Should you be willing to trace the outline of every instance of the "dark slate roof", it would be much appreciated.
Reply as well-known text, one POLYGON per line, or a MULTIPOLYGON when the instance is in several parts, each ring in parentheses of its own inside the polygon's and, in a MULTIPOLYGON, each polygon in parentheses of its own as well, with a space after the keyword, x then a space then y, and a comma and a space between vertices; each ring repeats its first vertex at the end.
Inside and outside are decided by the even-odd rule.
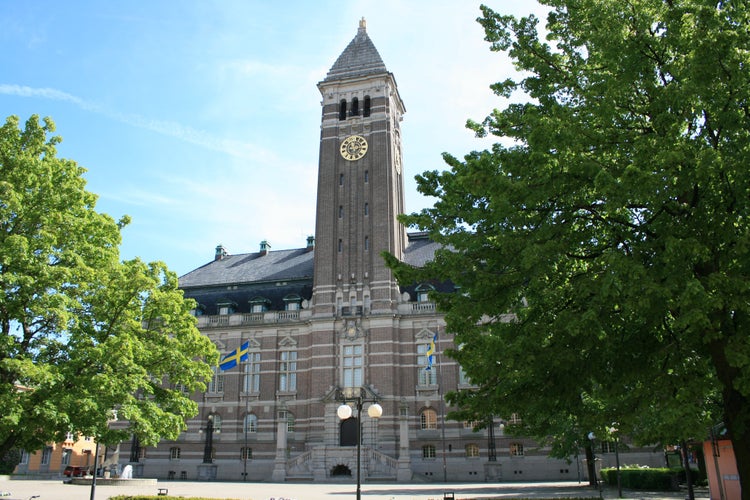
POLYGON ((377 50, 366 32, 366 27, 364 19, 361 19, 357 34, 341 54, 329 71, 324 81, 345 79, 380 73, 387 73, 386 67, 377 50))
POLYGON ((298 297, 302 300, 310 300, 312 296, 312 279, 305 281, 282 281, 274 283, 259 283, 234 286, 195 288, 185 290, 184 294, 186 298, 192 298, 198 303, 202 313, 208 315, 214 315, 219 314, 219 307, 223 304, 232 306, 233 312, 238 313, 247 313, 251 311, 251 303, 256 299, 262 299, 269 311, 280 311, 285 309, 285 298, 298 297))
POLYGON ((404 262, 416 267, 421 267, 433 259, 436 250, 440 248, 440 245, 429 239, 428 233, 424 232, 408 233, 408 244, 405 250, 404 257, 404 262))
MULTIPOLYGON (((403 259, 405 263, 417 267, 421 267, 434 258, 435 252, 442 246, 431 240, 427 232, 408 233, 408 244, 405 251, 403 259)), ((427 283, 436 290, 442 292, 452 292, 456 289, 451 282, 442 282, 434 280, 427 283)), ((400 286, 401 291, 409 292, 412 301, 416 299, 416 288, 421 284, 415 283, 407 286, 400 286)))
POLYGON ((313 262, 314 250, 310 251, 305 248, 287 250, 271 251, 264 255, 260 252, 234 255, 226 255, 186 274, 179 279, 179 285, 182 289, 228 285, 246 283, 312 279, 313 275, 313 262))
MULTIPOLYGON (((187 297, 195 299, 200 305, 205 314, 218 314, 219 305, 223 303, 233 304, 235 313, 250 312, 250 301, 258 296, 266 299, 270 310, 284 310, 284 298, 297 295, 304 300, 310 300, 312 294, 314 250, 300 248, 296 249, 250 253, 234 255, 225 255, 186 274, 179 278, 179 285, 187 297)), ((430 240, 427 233, 409 233, 404 259, 406 263, 419 267, 431 260, 440 245, 430 240)), ((438 290, 450 288, 449 284, 431 283, 438 290)), ((415 286, 401 288, 413 294, 415 286)))

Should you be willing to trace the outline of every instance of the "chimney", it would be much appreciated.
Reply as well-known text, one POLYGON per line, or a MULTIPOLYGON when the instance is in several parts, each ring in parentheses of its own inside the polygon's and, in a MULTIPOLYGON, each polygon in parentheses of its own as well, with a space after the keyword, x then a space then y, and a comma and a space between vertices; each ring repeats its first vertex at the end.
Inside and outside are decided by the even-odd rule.
POLYGON ((216 247, 215 252, 215 261, 221 260, 228 255, 228 253, 224 246, 220 244, 216 247))
POLYGON ((260 242, 260 255, 262 256, 267 255, 270 250, 271 246, 266 239, 260 242))
POLYGON ((308 252, 314 250, 315 244, 315 240, 314 236, 309 236, 307 237, 307 241, 306 252, 308 252))

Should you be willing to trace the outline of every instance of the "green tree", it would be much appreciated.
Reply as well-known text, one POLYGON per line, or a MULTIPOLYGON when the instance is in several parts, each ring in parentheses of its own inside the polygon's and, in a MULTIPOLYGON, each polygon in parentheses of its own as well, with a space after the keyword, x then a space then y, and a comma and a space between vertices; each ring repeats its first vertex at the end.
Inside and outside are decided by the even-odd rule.
POLYGON ((53 122, 46 117, 42 123, 33 115, 20 130, 18 117, 10 116, 0 131, 0 326, 0 457, 12 449, 35 450, 72 432, 99 438, 104 443, 115 443, 135 433, 144 444, 155 444, 160 438, 173 439, 185 428, 185 419, 197 414, 197 405, 189 399, 189 392, 202 389, 219 357, 212 343, 198 331, 190 311, 193 306, 177 287, 176 275, 159 262, 147 264, 137 259, 123 262, 119 259, 120 229, 129 221, 125 218, 119 222, 95 210, 96 196, 85 189, 84 170, 73 161, 55 157, 59 137, 47 135, 55 131, 53 122), (119 424, 107 425, 116 409, 119 424))
POLYGON ((644 442, 677 442, 684 438, 704 439, 709 425, 724 419, 733 441, 745 497, 750 499, 750 280, 750 110, 750 18, 746 2, 691 0, 549 0, 546 40, 539 35, 537 18, 503 16, 483 6, 480 21, 492 50, 506 52, 522 75, 491 86, 500 97, 526 96, 469 126, 480 135, 491 134, 503 138, 489 150, 470 153, 462 160, 444 154, 449 170, 426 172, 417 177, 420 192, 438 198, 434 206, 401 219, 445 245, 431 264, 415 270, 386 257, 403 281, 452 280, 462 293, 434 296, 460 349, 453 353, 479 390, 452 396, 463 412, 522 413, 521 431, 554 440, 562 454, 591 431, 600 436, 615 421, 620 432, 644 442))

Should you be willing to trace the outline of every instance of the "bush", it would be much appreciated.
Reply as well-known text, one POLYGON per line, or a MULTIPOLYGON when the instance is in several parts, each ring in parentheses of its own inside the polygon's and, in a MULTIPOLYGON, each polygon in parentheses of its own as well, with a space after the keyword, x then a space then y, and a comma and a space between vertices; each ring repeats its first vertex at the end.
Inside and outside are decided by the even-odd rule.
MULTIPOLYGON (((622 488, 661 491, 677 490, 678 482, 674 469, 663 468, 621 467, 620 472, 622 488)), ((601 475, 607 484, 613 486, 617 486, 617 470, 613 468, 601 470, 601 475)))
POLYGON ((7 451, 4 456, 0 457, 0 475, 7 475, 12 474, 14 470, 19 463, 21 458, 21 454, 20 450, 16 449, 12 449, 7 451))

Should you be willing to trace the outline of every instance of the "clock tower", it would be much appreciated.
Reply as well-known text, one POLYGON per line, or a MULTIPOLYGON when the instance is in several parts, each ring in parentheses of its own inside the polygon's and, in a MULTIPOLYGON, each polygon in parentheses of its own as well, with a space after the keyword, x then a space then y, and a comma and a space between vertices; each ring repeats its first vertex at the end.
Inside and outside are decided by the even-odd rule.
POLYGON ((365 20, 362 19, 355 37, 338 58, 323 81, 317 85, 322 95, 322 111, 316 220, 316 243, 314 265, 313 308, 315 316, 357 316, 395 311, 400 292, 391 272, 385 265, 381 253, 386 250, 401 259, 406 243, 405 228, 395 219, 404 209, 403 181, 402 176, 400 122, 405 111, 394 77, 386 68, 377 50, 367 34, 365 20))

